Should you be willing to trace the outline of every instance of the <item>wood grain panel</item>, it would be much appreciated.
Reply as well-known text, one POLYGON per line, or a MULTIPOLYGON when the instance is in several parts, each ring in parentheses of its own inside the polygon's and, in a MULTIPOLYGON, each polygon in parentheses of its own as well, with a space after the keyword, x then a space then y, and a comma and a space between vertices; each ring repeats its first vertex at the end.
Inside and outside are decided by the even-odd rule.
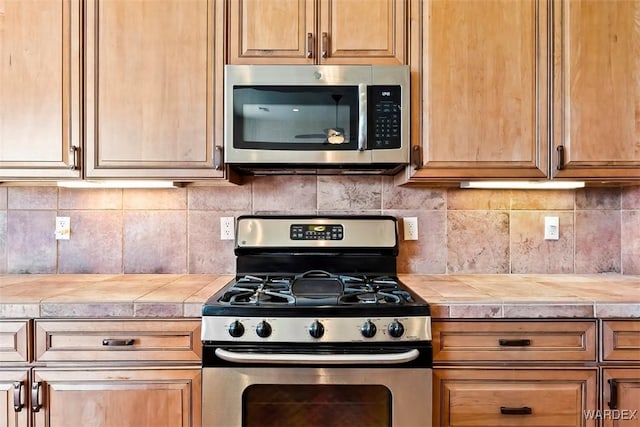
POLYGON ((0 370, 0 427, 29 427, 29 399, 28 395, 29 391, 28 370, 27 368, 5 369, 0 370), (14 394, 16 383, 21 387, 20 396, 23 407, 16 411, 14 408, 14 394))
POLYGON ((602 360, 606 362, 611 361, 617 361, 640 362, 640 320, 604 320, 602 323, 602 360))
POLYGON ((583 410, 597 408, 597 368, 581 370, 575 369, 553 370, 522 370, 490 369, 480 370, 448 369, 434 370, 434 386, 435 402, 439 402, 434 408, 434 426, 520 426, 554 426, 568 426, 583 427, 597 425, 595 420, 585 420, 583 410), (501 414, 501 408, 518 409, 527 407, 531 409, 531 414, 523 415, 501 414))
POLYGON ((199 362, 201 358, 200 320, 191 320, 176 319, 172 320, 71 320, 65 321, 35 320, 35 360, 40 361, 151 361, 173 361, 199 362), (121 340, 131 340, 131 344, 111 346, 102 344, 104 339, 121 340))
POLYGON ((632 178, 640 175, 640 1, 584 1, 564 0, 556 4, 555 17, 555 73, 556 79, 554 99, 556 116, 554 126, 555 146, 563 145, 565 153, 564 170, 553 170, 557 177, 605 178, 609 177, 632 178))
POLYGON ((90 370, 34 369, 34 383, 39 383, 43 408, 34 415, 35 427, 61 425, 70 426, 111 426, 196 427, 200 425, 201 375, 199 369, 157 368, 149 369, 142 368, 130 369, 94 369, 90 370))
POLYGON ((80 99, 80 8, 78 0, 54 0, 48 1, 26 0, 22 1, 2 1, 0 17, 0 117, 0 177, 21 178, 35 177, 70 178, 79 176, 79 171, 71 168, 74 163, 71 146, 79 147, 80 141, 79 103, 80 99))
POLYGON ((2 320, 0 323, 0 362, 26 362, 30 361, 30 356, 29 352, 30 348, 29 343, 31 339, 30 332, 30 324, 28 320, 2 320))
POLYGON ((214 0, 115 1, 92 0, 87 3, 87 177, 214 177, 223 173, 213 170, 214 106, 222 80, 214 75, 221 66, 222 57, 216 39, 222 25, 221 7, 214 0))
POLYGON ((329 64, 350 63, 406 64, 406 55, 405 48, 407 41, 406 2, 397 0, 320 0, 320 26, 319 37, 321 62, 329 64), (323 42, 323 33, 328 37, 323 42), (326 48, 326 57, 321 56, 326 48))
POLYGON ((468 177, 545 177, 547 170, 548 130, 547 11, 548 3, 543 0, 514 1, 508 0, 474 1, 457 1, 435 0, 427 3, 423 13, 423 90, 424 107, 423 118, 422 167, 414 172, 414 177, 421 178, 458 179, 468 177))
POLYGON ((462 362, 469 364, 491 361, 532 362, 560 362, 575 361, 596 362, 596 321, 568 322, 570 321, 548 322, 538 321, 534 322, 500 321, 433 321, 432 328, 434 355, 434 363, 451 363, 462 362), (500 345, 500 339, 512 343, 518 340, 529 340, 528 345, 500 345))
POLYGON ((315 22, 315 0, 281 0, 274 2, 259 0, 230 0, 229 5, 229 22, 228 37, 229 43, 228 62, 232 64, 275 63, 314 63, 316 59, 316 50, 317 42, 315 22), (312 50, 312 57, 307 57, 308 42, 307 38, 309 34, 313 37, 312 50))

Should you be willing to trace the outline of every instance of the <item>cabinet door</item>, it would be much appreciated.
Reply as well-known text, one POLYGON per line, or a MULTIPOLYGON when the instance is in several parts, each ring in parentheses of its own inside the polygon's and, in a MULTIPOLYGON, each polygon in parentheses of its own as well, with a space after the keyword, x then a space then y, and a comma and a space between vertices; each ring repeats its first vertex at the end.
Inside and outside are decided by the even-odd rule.
POLYGON ((638 123, 640 99, 640 27, 637 22, 640 11, 640 1, 585 1, 564 0, 555 2, 555 37, 554 132, 555 158, 552 164, 553 174, 558 177, 571 177, 600 179, 607 178, 615 179, 640 178, 640 127, 638 123))
POLYGON ((6 369, 0 370, 0 427, 27 427, 29 418, 29 410, 27 394, 29 389, 28 384, 28 370, 24 368, 22 369, 6 369))
POLYGON ((317 40, 315 25, 315 0, 281 0, 275 1, 253 0, 229 0, 228 43, 229 47, 228 64, 276 64, 280 63, 293 64, 312 64, 318 61, 316 52, 317 40))
POLYGON ((87 23, 86 46, 86 115, 87 133, 86 177, 93 178, 126 177, 191 178, 222 177, 223 171, 215 169, 215 163, 221 162, 220 153, 213 144, 222 144, 221 121, 216 121, 216 114, 220 114, 222 78, 222 48, 216 44, 223 32, 222 2, 211 0, 136 0, 88 0, 86 9, 87 23))
POLYGON ((320 16, 318 37, 320 62, 328 64, 406 64, 407 24, 407 2, 403 0, 320 0, 320 16))
POLYGON ((596 393, 597 369, 571 369, 547 370, 488 369, 434 369, 434 426, 475 426, 479 427, 494 426, 533 426, 574 427, 596 426, 596 419, 586 419, 583 411, 596 409, 597 405, 596 393))
MULTIPOLYGON (((413 148, 422 155, 414 157, 413 177, 441 180, 456 180, 468 178, 541 178, 547 175, 548 128, 547 15, 548 2, 544 0, 506 0, 484 1, 429 0, 423 3, 422 126, 422 147, 413 148)), ((415 108, 412 114, 421 114, 415 108)))
POLYGON ((77 157, 80 144, 80 6, 79 0, 21 1, 0 1, 0 180, 27 178, 76 178, 80 176, 79 164, 77 157))
POLYGON ((139 427, 143 426, 156 427, 178 427, 199 426, 201 418, 201 378, 200 369, 157 368, 103 369, 68 370, 67 369, 34 369, 33 376, 34 391, 31 396, 33 400, 38 399, 39 410, 34 413, 34 426, 50 426, 139 427))
POLYGON ((632 369, 621 369, 605 368, 603 371, 602 386, 603 390, 603 410, 602 414, 603 423, 603 427, 640 427, 640 368, 632 369))

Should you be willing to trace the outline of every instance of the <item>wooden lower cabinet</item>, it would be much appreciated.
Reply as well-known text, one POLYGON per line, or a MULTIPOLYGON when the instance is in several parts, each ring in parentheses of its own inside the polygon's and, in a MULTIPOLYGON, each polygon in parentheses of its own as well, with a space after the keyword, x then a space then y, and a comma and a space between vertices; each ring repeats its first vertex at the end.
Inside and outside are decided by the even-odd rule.
POLYGON ((28 394, 29 374, 29 368, 14 368, 0 369, 0 427, 27 427, 29 419, 28 394))
POLYGON ((640 427, 640 367, 633 368, 603 368, 602 373, 603 401, 603 408, 599 416, 602 420, 602 427, 640 427))
POLYGON ((584 426, 596 426, 596 419, 586 419, 585 414, 590 410, 597 408, 597 367, 581 369, 539 369, 495 368, 452 368, 434 369, 434 426, 483 426, 551 426, 555 427, 584 426))
POLYGON ((602 406, 599 416, 602 420, 602 427, 640 427, 640 320, 622 319, 609 319, 602 321, 602 376, 601 381, 603 393, 602 406))
POLYGON ((199 368, 152 368, 133 367, 129 368, 89 368, 85 370, 58 368, 36 368, 33 372, 33 387, 31 407, 34 411, 34 427, 47 426, 158 427, 187 427, 200 425, 200 415, 201 373, 199 368))
POLYGON ((201 427, 201 362, 200 319, 34 319, 11 320, 0 320, 0 427, 201 427))

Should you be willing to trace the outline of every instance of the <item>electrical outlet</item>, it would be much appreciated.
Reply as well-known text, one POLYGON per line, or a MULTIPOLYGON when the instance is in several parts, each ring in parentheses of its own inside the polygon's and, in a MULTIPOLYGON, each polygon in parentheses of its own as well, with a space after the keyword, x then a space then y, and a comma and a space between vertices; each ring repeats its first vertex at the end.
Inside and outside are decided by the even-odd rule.
POLYGON ((559 217, 555 216, 545 216, 544 219, 544 240, 559 240, 559 217))
POLYGON ((403 217, 404 235, 404 240, 418 240, 418 221, 417 217, 403 217))
POLYGON ((56 217, 55 226, 55 236, 56 240, 70 240, 70 217, 56 217))
POLYGON ((221 240, 234 240, 235 236, 235 221, 234 217, 220 217, 220 236, 221 240))

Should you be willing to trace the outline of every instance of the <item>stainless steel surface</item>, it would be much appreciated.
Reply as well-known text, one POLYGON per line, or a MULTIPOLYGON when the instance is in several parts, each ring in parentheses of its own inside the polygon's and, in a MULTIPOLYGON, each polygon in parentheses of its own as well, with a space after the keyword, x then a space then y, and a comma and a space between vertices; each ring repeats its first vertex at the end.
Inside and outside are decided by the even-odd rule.
POLYGON ((362 84, 358 85, 359 101, 359 117, 358 140, 358 150, 363 151, 366 149, 367 139, 367 90, 366 85, 362 84))
POLYGON ((382 218, 362 220, 320 218, 314 219, 249 218, 240 218, 237 223, 237 245, 242 248, 279 247, 342 247, 393 248, 396 243, 396 222, 387 220, 382 218), (336 224, 344 225, 344 236, 342 240, 290 240, 290 226, 293 224, 331 225, 336 224))
POLYGON ((366 318, 356 317, 305 317, 255 317, 256 311, 248 309, 253 316, 228 317, 224 316, 203 316, 201 333, 203 341, 231 341, 240 343, 245 342, 282 343, 290 342, 311 343, 396 342, 431 341, 431 320, 430 316, 392 317, 370 317, 366 318), (388 332, 389 325, 398 320, 404 326, 405 332, 401 337, 395 338, 390 336, 388 332), (257 325, 263 321, 268 322, 272 328, 272 334, 265 338, 259 337, 256 332, 257 325), (374 323, 377 329, 376 334, 370 338, 365 338, 360 330, 367 320, 374 323), (229 333, 229 325, 238 320, 244 327, 244 334, 239 337, 232 337, 229 333), (309 332, 309 328, 315 321, 319 321, 324 327, 324 335, 319 338, 312 337, 309 332))
POLYGON ((228 351, 217 347, 215 354, 222 359, 234 363, 275 363, 302 364, 325 365, 340 364, 357 365, 361 366, 369 364, 399 364, 411 362, 417 358, 420 354, 418 350, 414 349, 401 353, 379 354, 300 354, 250 353, 246 353, 235 351, 228 351))
MULTIPOLYGON (((396 164, 407 164, 409 160, 409 130, 410 110, 409 93, 410 81, 408 67, 395 65, 269 65, 226 65, 225 70, 224 128, 225 162, 232 164, 279 164, 340 165, 347 164, 366 165, 379 163, 396 164), (374 85, 399 85, 403 87, 401 103, 401 148, 390 149, 363 150, 359 142, 359 150, 294 151, 282 150, 238 149, 233 147, 233 97, 229 95, 235 86, 248 85, 296 85, 300 86, 337 85, 348 85, 363 86, 374 85)), ((367 108, 359 105, 360 113, 367 108)), ((359 139, 363 130, 358 129, 359 139)))
POLYGON ((430 427, 432 416, 431 392, 432 386, 432 369, 370 368, 352 368, 348 369, 334 368, 258 368, 237 366, 229 368, 203 368, 203 427, 219 427, 242 426, 242 406, 244 389, 253 384, 291 384, 382 385, 388 388, 392 396, 392 426, 397 427, 430 427))

